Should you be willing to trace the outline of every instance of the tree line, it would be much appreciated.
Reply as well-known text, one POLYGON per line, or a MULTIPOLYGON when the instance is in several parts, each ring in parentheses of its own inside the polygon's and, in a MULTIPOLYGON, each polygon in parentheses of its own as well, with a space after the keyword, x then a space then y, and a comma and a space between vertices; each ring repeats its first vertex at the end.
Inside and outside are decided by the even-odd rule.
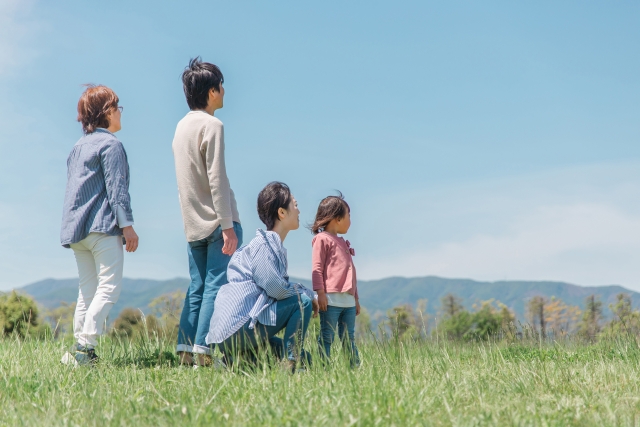
POLYGON ((626 335, 640 337, 640 310, 633 308, 631 297, 627 294, 621 293, 616 296, 616 301, 609 306, 612 316, 606 320, 603 314, 603 303, 597 295, 590 295, 585 300, 583 309, 577 306, 567 304, 559 298, 540 296, 535 296, 527 300, 525 322, 518 321, 513 311, 499 300, 488 300, 473 305, 471 311, 465 307, 461 298, 452 294, 445 295, 441 300, 438 312, 430 315, 426 310, 426 300, 419 300, 416 305, 406 304, 400 305, 387 311, 386 316, 380 317, 375 335, 385 337, 391 336, 405 338, 423 339, 429 337, 440 337, 452 340, 466 341, 494 339, 515 339, 530 338, 555 340, 570 337, 594 341, 600 338, 626 335))
MULTIPOLYGON (((566 304, 556 297, 534 296, 526 302, 526 318, 524 322, 517 321, 514 312, 504 304, 496 300, 484 301, 473 305, 471 311, 465 307, 461 298, 452 294, 445 295, 440 302, 440 308, 437 313, 427 313, 427 300, 418 300, 415 305, 405 303, 389 310, 384 314, 378 313, 372 318, 364 306, 357 319, 356 332, 360 339, 381 338, 423 339, 437 337, 462 341, 529 338, 558 339, 569 337, 579 337, 593 342, 604 336, 616 336, 625 335, 640 336, 640 311, 632 306, 631 296, 621 292, 609 307, 613 316, 608 320, 603 317, 603 302, 594 294, 586 298, 583 308, 566 304)), ((75 303, 63 303, 55 309, 47 310, 40 308, 31 297, 13 291, 0 295, 0 335, 5 336, 59 337, 72 334, 75 303)), ((151 312, 145 315, 140 309, 124 308, 112 324, 109 333, 114 337, 129 339, 157 336, 175 339, 178 328, 184 293, 178 291, 157 297, 150 304, 151 312)))

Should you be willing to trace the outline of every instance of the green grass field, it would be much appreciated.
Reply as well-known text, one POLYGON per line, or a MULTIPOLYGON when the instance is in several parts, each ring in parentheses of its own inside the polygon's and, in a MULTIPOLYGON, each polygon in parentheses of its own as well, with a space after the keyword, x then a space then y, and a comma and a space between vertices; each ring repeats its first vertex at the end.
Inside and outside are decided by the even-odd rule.
POLYGON ((572 343, 539 345, 534 342, 523 344, 492 343, 458 344, 434 340, 418 343, 361 343, 362 367, 350 370, 345 356, 337 355, 328 370, 316 364, 308 372, 293 375, 278 366, 262 366, 250 371, 181 368, 174 365, 173 345, 157 342, 131 345, 105 338, 99 349, 102 360, 98 368, 70 368, 59 363, 60 358, 71 342, 4 339, 0 344, 0 424, 5 425, 91 426, 238 425, 342 426, 483 425, 640 425, 640 349, 634 340, 587 345, 572 343))

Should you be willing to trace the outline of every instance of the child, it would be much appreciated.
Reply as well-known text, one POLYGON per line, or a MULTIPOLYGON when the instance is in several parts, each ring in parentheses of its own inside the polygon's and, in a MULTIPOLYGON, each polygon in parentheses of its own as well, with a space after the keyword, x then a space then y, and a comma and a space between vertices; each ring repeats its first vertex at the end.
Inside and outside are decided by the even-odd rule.
POLYGON ((355 323, 356 317, 360 312, 355 268, 352 258, 355 254, 349 243, 337 234, 346 234, 351 224, 349 207, 341 194, 337 196, 329 196, 321 201, 311 230, 315 236, 312 242, 312 276, 313 290, 317 292, 320 315, 321 333, 318 340, 321 354, 328 361, 336 329, 345 349, 349 343, 348 349, 350 353, 352 367, 359 365, 359 357, 355 342, 355 323), (345 334, 349 336, 347 343, 345 334))

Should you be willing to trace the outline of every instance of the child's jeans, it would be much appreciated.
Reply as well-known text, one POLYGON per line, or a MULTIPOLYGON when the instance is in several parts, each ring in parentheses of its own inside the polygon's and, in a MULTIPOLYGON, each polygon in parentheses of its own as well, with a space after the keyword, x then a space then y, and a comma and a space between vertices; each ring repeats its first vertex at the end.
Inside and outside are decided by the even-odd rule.
POLYGON ((349 352, 351 366, 354 367, 360 364, 359 356, 355 341, 355 333, 356 307, 338 307, 329 305, 326 312, 320 312, 320 318, 321 332, 318 341, 320 353, 324 360, 326 361, 330 358, 331 348, 336 331, 337 331, 342 343, 344 349, 349 352))

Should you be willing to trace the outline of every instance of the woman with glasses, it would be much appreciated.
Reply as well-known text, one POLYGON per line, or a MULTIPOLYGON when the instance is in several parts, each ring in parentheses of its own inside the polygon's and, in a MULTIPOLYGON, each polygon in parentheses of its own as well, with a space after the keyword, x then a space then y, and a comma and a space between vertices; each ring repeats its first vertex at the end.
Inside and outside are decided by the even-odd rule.
POLYGON ((74 319, 75 355, 65 355, 63 362, 83 364, 95 364, 98 360, 95 350, 97 338, 102 332, 108 313, 119 297, 123 273, 124 245, 128 252, 135 252, 138 246, 138 237, 133 228, 134 224, 129 193, 129 168, 126 153, 122 144, 115 135, 121 128, 122 107, 118 106, 119 99, 113 90, 101 85, 97 86, 90 85, 81 96, 78 105, 78 120, 82 125, 84 134, 74 146, 67 160, 68 171, 61 230, 61 245, 73 250, 77 262, 79 278, 79 292, 74 319))

